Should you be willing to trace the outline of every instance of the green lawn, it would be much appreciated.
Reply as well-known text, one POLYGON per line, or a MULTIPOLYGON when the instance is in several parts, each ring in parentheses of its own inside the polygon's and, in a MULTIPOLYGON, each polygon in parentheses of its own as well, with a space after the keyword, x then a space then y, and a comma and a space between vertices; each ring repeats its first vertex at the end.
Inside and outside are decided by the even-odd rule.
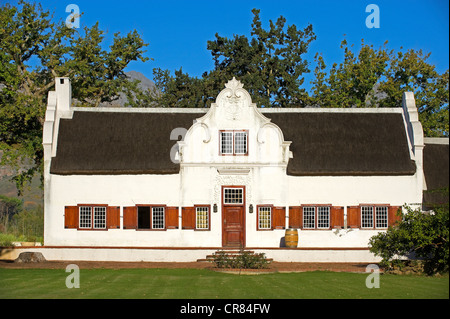
POLYGON ((11 298, 117 298, 126 299, 130 298, 171 299, 257 299, 340 298, 361 299, 382 298, 393 299, 402 298, 449 298, 449 276, 433 277, 402 275, 380 275, 380 288, 367 289, 365 283, 368 274, 324 272, 282 273, 255 275, 238 275, 219 273, 208 270, 190 269, 80 269, 80 288, 68 289, 65 284, 68 273, 63 269, 4 269, 0 270, 0 299, 11 298))

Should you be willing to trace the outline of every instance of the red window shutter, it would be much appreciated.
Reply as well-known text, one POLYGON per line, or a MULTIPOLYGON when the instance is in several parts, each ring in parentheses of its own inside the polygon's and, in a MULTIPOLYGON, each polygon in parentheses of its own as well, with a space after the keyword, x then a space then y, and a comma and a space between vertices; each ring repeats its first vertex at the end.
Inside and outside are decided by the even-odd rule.
POLYGON ((166 207, 165 213, 166 223, 166 228, 169 229, 177 229, 179 224, 178 219, 178 207, 166 207))
POLYGON ((195 218, 196 216, 195 211, 195 207, 183 207, 182 210, 182 229, 195 229, 195 218))
POLYGON ((399 206, 389 206, 388 211, 388 226, 394 227, 396 224, 402 220, 401 207, 399 206))
POLYGON ((347 209, 347 227, 354 228, 359 228, 361 223, 360 220, 360 207, 358 206, 348 206, 347 209))
POLYGON ((344 207, 332 206, 330 210, 330 219, 331 219, 330 223, 331 228, 343 228, 344 226, 344 207))
POLYGON ((285 229, 286 224, 285 221, 285 207, 272 207, 272 228, 275 229, 285 229))
POLYGON ((64 227, 69 229, 70 228, 78 228, 78 219, 79 219, 78 207, 76 206, 65 206, 65 210, 64 214, 65 218, 64 217, 65 221, 64 227))
POLYGON ((297 206, 293 207, 289 207, 289 228, 302 228, 302 209, 300 206, 297 206))
POLYGON ((107 228, 110 229, 116 229, 120 228, 120 207, 118 206, 108 206, 107 209, 107 228))
POLYGON ((123 207, 123 229, 137 229, 137 208, 136 206, 133 206, 129 207, 123 207))

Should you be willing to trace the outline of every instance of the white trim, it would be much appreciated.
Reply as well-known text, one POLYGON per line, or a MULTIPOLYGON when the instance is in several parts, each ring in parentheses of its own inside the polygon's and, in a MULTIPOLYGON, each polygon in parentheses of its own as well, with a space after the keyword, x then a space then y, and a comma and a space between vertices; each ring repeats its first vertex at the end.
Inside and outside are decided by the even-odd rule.
MULTIPOLYGON (((264 108, 258 107, 257 110, 264 114, 267 113, 402 113, 403 111, 401 107, 395 108, 312 108, 308 107, 304 108, 287 108, 265 107, 264 108)), ((202 114, 206 114, 211 108, 173 108, 151 107, 146 108, 138 107, 135 108, 131 107, 70 107, 70 111, 85 112, 102 112, 125 113, 179 113, 202 114)))
POLYGON ((229 168, 217 168, 218 173, 221 175, 248 175, 250 171, 250 169, 248 168, 231 168, 227 167, 229 168))
POLYGON ((309 107, 301 108, 275 108, 269 107, 267 108, 258 108, 259 111, 263 113, 397 113, 401 114, 403 111, 401 107, 395 108, 313 108, 309 107))
POLYGON ((171 108, 151 107, 147 108, 119 107, 70 107, 71 111, 84 112, 96 112, 127 113, 194 113, 203 114, 207 112, 210 108, 171 108))
POLYGON ((434 144, 445 145, 449 145, 449 138, 447 137, 424 137, 424 144, 434 144))

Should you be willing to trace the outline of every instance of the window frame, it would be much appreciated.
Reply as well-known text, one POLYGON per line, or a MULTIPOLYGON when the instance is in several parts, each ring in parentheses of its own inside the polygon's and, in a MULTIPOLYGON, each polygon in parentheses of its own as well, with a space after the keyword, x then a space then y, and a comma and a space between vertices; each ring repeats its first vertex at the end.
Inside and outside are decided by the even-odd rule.
POLYGON ((249 152, 249 130, 239 129, 241 130, 234 130, 229 129, 225 130, 219 130, 219 155, 222 156, 248 156, 249 152), (232 151, 230 153, 226 153, 222 152, 222 143, 223 139, 222 134, 225 133, 230 133, 232 137, 231 140, 232 145, 231 146, 232 151), (238 133, 245 133, 245 153, 237 153, 236 150, 236 134, 238 133))
MULTIPOLYGON (((303 205, 301 206, 302 222, 301 220, 302 229, 307 230, 330 230, 331 228, 331 213, 332 205, 330 204, 327 204, 323 205, 303 205), (325 209, 323 208, 327 209, 326 213, 328 226, 327 227, 321 226, 319 228, 319 218, 320 210, 325 209), (308 209, 313 209, 313 227, 307 227, 304 225, 311 225, 311 222, 307 223, 305 220, 305 208, 308 209)), ((311 216, 310 213, 309 216, 311 216)))
POLYGON ((256 210, 257 208, 257 230, 264 231, 273 230, 273 205, 257 205, 256 210), (260 214, 260 209, 262 208, 268 208, 270 209, 269 214, 269 226, 268 228, 264 228, 260 227, 260 219, 261 215, 260 214))
POLYGON ((107 218, 108 210, 108 205, 106 204, 79 204, 77 205, 78 213, 78 224, 77 229, 80 230, 86 230, 101 231, 108 230, 108 216, 107 218), (103 208, 104 210, 104 227, 95 227, 95 208, 103 208), (82 215, 81 210, 86 207, 90 208, 90 227, 81 227, 82 223, 81 221, 82 215))
POLYGON ((331 206, 316 206, 316 228, 320 230, 326 229, 330 229, 331 227, 331 206), (327 217, 327 222, 328 226, 319 226, 320 220, 320 216, 318 215, 322 212, 319 211, 322 209, 327 209, 326 215, 327 217))
POLYGON ((137 204, 136 207, 136 230, 139 231, 165 231, 167 230, 166 219, 166 205, 152 204, 137 204), (139 207, 149 207, 150 211, 149 214, 150 214, 149 219, 150 217, 150 228, 139 228, 139 207), (154 228, 154 220, 153 209, 155 208, 163 208, 163 223, 164 227, 162 228, 154 228))
POLYGON ((198 231, 210 231, 211 227, 211 205, 194 205, 195 211, 195 227, 194 229, 198 231), (198 225, 198 210, 199 208, 202 209, 206 208, 207 210, 206 216, 207 220, 207 227, 205 228, 199 228, 198 225))
POLYGON ((245 188, 241 186, 223 186, 222 189, 222 197, 223 205, 228 206, 226 205, 233 206, 239 206, 244 205, 245 201, 245 188), (226 200, 225 193, 226 189, 238 189, 242 190, 242 201, 238 203, 227 203, 226 200))
POLYGON ((150 226, 151 230, 165 230, 166 228, 166 221, 165 223, 166 213, 165 206, 152 206, 151 209, 151 224, 150 226), (156 228, 155 225, 156 224, 155 219, 155 209, 162 209, 162 226, 164 227, 160 227, 156 228))
MULTIPOLYGON (((220 130, 219 133, 219 154, 223 156, 230 155, 234 155, 234 131, 230 130, 220 130), (223 152, 223 134, 231 134, 231 152, 223 152)), ((226 148, 228 148, 227 146, 226 148)))
POLYGON ((361 204, 360 207, 360 214, 361 226, 360 224, 361 229, 369 229, 384 230, 388 229, 389 225, 389 209, 390 205, 379 204, 373 205, 375 204, 361 204), (363 226, 363 209, 365 209, 366 208, 371 208, 371 226, 363 226), (379 217, 383 212, 385 215, 381 221, 379 217), (382 222, 385 222, 382 224, 387 226, 377 226, 382 222), (385 211, 384 212, 379 210, 383 209, 385 211))

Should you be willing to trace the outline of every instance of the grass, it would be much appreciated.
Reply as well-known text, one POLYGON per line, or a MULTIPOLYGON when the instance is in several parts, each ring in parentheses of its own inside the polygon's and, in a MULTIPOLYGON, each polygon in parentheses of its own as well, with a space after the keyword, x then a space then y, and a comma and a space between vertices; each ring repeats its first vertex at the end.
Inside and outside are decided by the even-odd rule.
POLYGON ((365 282, 368 274, 325 272, 281 273, 257 275, 237 275, 220 273, 202 269, 80 269, 80 288, 68 289, 65 284, 68 273, 63 269, 4 269, 0 270, 0 299, 28 299, 37 298, 42 299, 89 298, 112 299, 231 299, 336 299, 411 299, 421 298, 449 299, 449 276, 431 277, 407 275, 380 275, 380 288, 367 289, 365 282))

